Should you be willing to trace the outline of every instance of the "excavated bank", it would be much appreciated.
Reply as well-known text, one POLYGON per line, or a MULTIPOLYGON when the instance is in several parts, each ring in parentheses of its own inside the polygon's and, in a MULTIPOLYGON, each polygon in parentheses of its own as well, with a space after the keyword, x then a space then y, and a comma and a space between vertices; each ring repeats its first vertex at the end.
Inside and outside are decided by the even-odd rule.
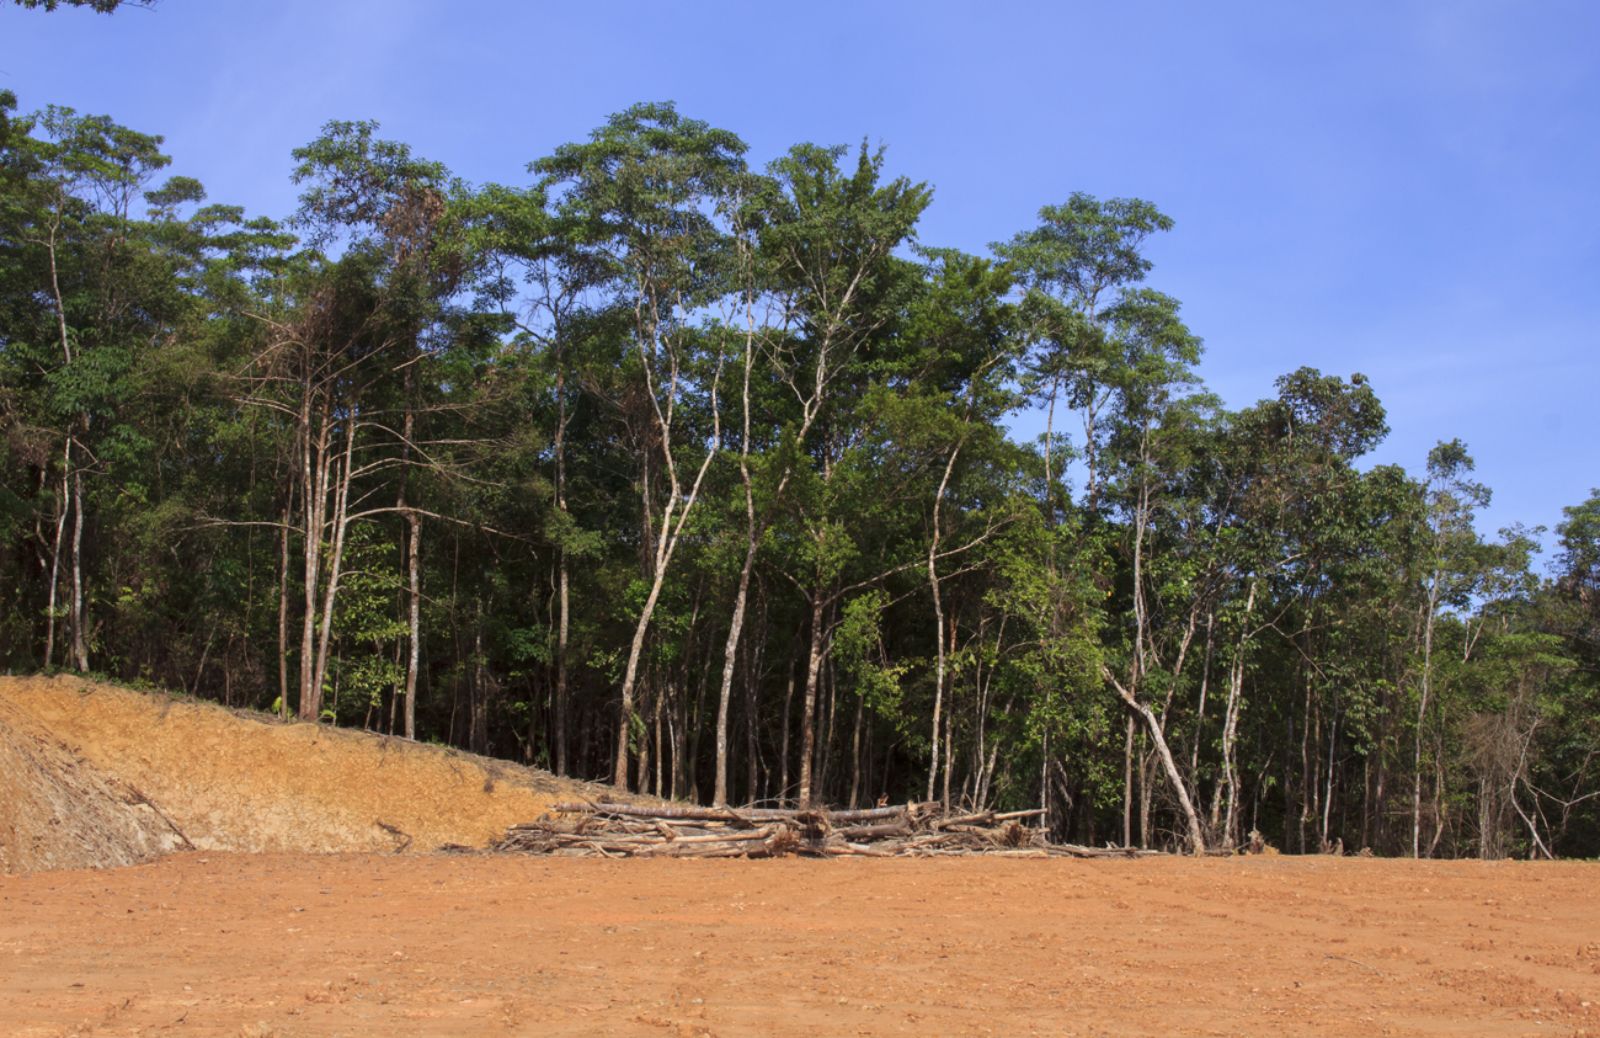
POLYGON ((117 866, 144 862, 187 844, 181 833, 139 790, 101 772, 54 738, 10 704, 0 700, 0 872, 26 872, 44 869, 117 866))
POLYGON ((66 676, 0 678, 0 868, 7 870, 129 864, 186 844, 202 850, 335 852, 348 851, 425 851, 445 845, 486 846, 515 824, 538 816, 557 800, 596 797, 600 788, 504 762, 386 737, 228 710, 215 705, 66 676))

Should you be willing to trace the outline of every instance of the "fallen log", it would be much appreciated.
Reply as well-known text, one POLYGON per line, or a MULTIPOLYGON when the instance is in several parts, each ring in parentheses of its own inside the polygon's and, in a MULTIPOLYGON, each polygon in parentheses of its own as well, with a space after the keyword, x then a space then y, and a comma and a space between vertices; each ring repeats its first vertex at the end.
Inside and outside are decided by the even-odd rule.
POLYGON ((1015 857, 1138 858, 1158 852, 1050 844, 1041 830, 1024 826, 1021 820, 1042 816, 1042 809, 999 812, 988 810, 949 812, 935 801, 857 809, 747 807, 743 808, 629 804, 602 802, 563 802, 553 806, 554 815, 511 826, 496 850, 561 856, 766 858, 793 855, 820 857, 968 856, 982 854, 1015 857))

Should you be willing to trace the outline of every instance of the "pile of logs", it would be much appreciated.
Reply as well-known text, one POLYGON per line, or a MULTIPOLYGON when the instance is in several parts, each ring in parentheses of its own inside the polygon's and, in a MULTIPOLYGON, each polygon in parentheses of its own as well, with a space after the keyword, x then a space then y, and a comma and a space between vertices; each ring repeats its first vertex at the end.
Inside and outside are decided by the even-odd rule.
POLYGON ((767 858, 789 855, 822 856, 937 856, 987 854, 1022 856, 1124 857, 1147 853, 1049 844, 1042 830, 1022 823, 1043 814, 1042 810, 952 812, 933 802, 850 810, 762 808, 719 808, 586 802, 558 804, 542 819, 513 826, 496 846, 496 850, 560 856, 742 858, 767 858))

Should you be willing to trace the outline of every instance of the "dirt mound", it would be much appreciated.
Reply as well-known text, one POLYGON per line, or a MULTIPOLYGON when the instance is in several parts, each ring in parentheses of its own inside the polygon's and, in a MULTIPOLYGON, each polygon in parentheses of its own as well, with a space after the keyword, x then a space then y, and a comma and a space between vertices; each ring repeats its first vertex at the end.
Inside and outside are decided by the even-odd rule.
POLYGON ((4 701, 0 699, 0 872, 24 872, 42 869, 124 865, 147 861, 187 843, 173 825, 136 789, 100 772, 4 701))
POLYGON ((513 824, 538 817, 553 801, 597 796, 603 789, 512 764, 384 737, 228 710, 212 705, 63 676, 0 679, 0 867, 10 871, 59 865, 109 865, 141 860, 184 840, 197 849, 255 851, 421 851, 449 844, 485 846, 513 824), (58 831, 50 841, 40 838, 41 827, 58 831))

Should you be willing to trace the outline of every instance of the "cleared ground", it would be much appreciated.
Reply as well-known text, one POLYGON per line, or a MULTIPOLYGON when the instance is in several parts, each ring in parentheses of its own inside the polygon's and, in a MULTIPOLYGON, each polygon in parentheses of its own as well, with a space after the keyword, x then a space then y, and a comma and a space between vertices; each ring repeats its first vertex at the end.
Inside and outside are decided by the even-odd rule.
POLYGON ((625 861, 429 856, 186 853, 131 868, 0 877, 0 1035, 166 1035, 955 1035, 1580 1035, 1600 1032, 1600 865, 1419 863, 1358 859, 1143 860, 625 861))
POLYGON ((1443 863, 1321 858, 1101 861, 987 859, 620 861, 427 854, 442 843, 482 846, 558 801, 605 791, 498 761, 69 678, 0 678, 0 1036, 222 1035, 255 1038, 337 1035, 1515 1035, 1600 1036, 1600 864, 1443 863))

